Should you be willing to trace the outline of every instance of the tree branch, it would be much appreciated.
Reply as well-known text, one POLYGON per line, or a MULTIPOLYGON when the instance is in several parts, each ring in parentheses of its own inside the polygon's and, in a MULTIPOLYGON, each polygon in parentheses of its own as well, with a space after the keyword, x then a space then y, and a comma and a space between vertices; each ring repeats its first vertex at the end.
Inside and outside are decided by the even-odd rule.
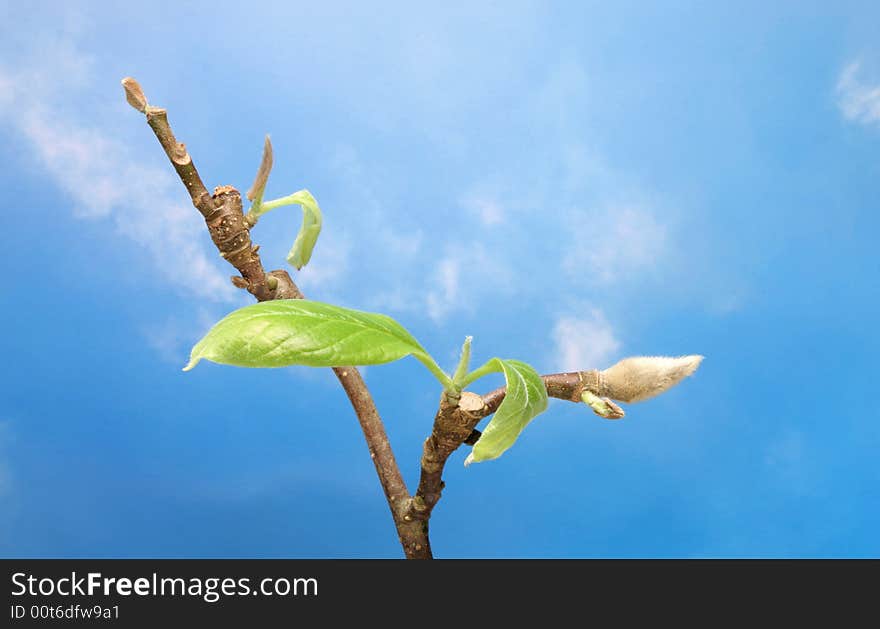
MULTIPOLYGON (((450 399, 445 393, 442 398, 434 422, 431 434, 425 442, 421 462, 420 483, 406 516, 423 523, 427 537, 428 522, 435 506, 439 502, 444 485, 442 475, 446 462, 453 452, 466 443, 473 445, 479 437, 476 427, 481 420, 496 411, 506 395, 506 387, 501 387, 482 396, 469 392, 462 392, 460 400, 450 399)), ((588 390, 600 396, 601 378, 599 370, 551 374, 542 376, 549 396, 580 403, 583 391, 588 390)))
MULTIPOLYGON (((430 435, 424 443, 419 486, 415 495, 411 497, 395 460, 390 443, 372 397, 357 369, 353 367, 339 367, 333 369, 347 395, 359 421, 407 558, 432 558, 427 525, 444 487, 442 473, 450 455, 464 443, 472 445, 481 437, 476 428, 479 421, 497 410, 506 396, 506 387, 501 387, 482 396, 469 392, 458 395, 443 392, 430 435)), ((209 194, 183 144, 177 141, 168 123, 166 110, 149 105, 140 87, 133 78, 122 80, 128 102, 143 113, 191 197, 193 204, 204 217, 213 241, 221 255, 241 273, 232 278, 234 286, 247 289, 259 301, 305 297, 284 269, 265 272, 256 247, 251 242, 250 231, 256 222, 245 219, 240 192, 230 186, 221 186, 209 194)), ((579 403, 583 401, 601 416, 611 419, 623 418, 623 410, 612 401, 636 402, 658 395, 694 372, 702 360, 702 355, 676 357, 635 357, 622 360, 608 369, 541 375, 549 396, 579 403)), ((271 145, 267 136, 262 163, 248 197, 259 202, 272 164, 271 145)))
MULTIPOLYGON (((237 287, 247 289, 259 301, 305 297, 284 269, 265 273, 258 251, 259 247, 251 244, 250 225, 245 221, 240 193, 230 185, 216 188, 213 195, 209 194, 184 144, 178 142, 171 129, 164 109, 150 106, 139 85, 132 77, 122 80, 128 102, 136 109, 142 112, 191 197, 193 204, 204 217, 212 239, 222 257, 238 270, 241 276, 231 278, 237 287)), ((333 370, 345 391, 359 421, 407 558, 424 556, 426 550, 430 554, 426 528, 416 521, 404 517, 411 500, 377 409, 370 393, 357 369, 353 367, 340 367, 333 370)))
MULTIPOLYGON (((428 523, 434 507, 440 499, 443 487, 442 474, 448 458, 470 435, 478 421, 487 415, 483 399, 475 393, 463 392, 460 399, 455 399, 443 392, 431 434, 424 442, 419 486, 405 517, 422 523, 427 538, 428 534, 428 523)), ((431 551, 429 546, 426 550, 428 557, 431 551)))
MULTIPOLYGON (((597 395, 604 395, 600 390, 600 372, 596 370, 571 372, 550 374, 540 376, 545 384, 548 396, 578 403, 582 402, 581 395, 584 390, 588 390, 597 395)), ((506 395, 506 387, 500 387, 482 396, 486 411, 484 417, 496 411, 506 395)))

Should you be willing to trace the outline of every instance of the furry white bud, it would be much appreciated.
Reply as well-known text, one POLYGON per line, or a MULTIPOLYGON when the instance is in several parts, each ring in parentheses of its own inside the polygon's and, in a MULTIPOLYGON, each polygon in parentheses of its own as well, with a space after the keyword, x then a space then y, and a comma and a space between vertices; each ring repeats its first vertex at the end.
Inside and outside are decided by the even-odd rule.
POLYGON ((656 396, 668 390, 696 371, 704 357, 699 355, 677 357, 630 357, 599 373, 599 395, 627 403, 642 401, 656 396))

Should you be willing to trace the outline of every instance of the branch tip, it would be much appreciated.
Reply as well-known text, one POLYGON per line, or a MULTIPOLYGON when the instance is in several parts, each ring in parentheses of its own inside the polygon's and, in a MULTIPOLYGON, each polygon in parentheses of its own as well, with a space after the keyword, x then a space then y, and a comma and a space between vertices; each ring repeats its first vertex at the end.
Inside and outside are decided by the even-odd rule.
MULTIPOLYGON (((272 299, 300 299, 304 297, 286 271, 280 270, 265 272, 256 247, 252 247, 248 225, 242 212, 241 196, 232 186, 216 187, 214 197, 210 194, 183 145, 177 141, 171 129, 164 109, 148 105, 142 90, 135 79, 127 76, 122 82, 128 103, 145 115, 146 120, 192 199, 193 204, 204 217, 217 250, 229 260, 241 274, 241 278, 231 278, 235 285, 248 290, 260 301, 272 299), (270 282, 276 290, 268 290, 270 282)), ((396 504, 410 496, 396 461, 383 424, 369 390, 354 367, 333 368, 353 407, 372 455, 373 461, 407 558, 431 558, 427 527, 418 522, 404 522, 396 504)), ((271 168, 271 143, 267 136, 264 146, 264 165, 271 168)), ((192 355, 184 370, 190 371, 202 357, 192 355)))
POLYGON ((130 105, 141 113, 145 113, 148 105, 147 100, 139 83, 133 77, 127 77, 122 79, 121 83, 125 91, 127 101, 130 105))

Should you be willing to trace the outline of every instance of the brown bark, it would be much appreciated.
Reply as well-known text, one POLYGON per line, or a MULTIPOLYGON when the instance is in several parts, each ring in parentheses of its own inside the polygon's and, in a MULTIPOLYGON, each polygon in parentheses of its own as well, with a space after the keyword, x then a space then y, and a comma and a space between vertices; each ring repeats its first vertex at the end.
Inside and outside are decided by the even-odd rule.
MULTIPOLYGON (((481 420, 496 411, 506 395, 506 387, 501 387, 482 396, 468 392, 462 392, 460 400, 454 400, 443 394, 434 422, 431 434, 424 444, 421 465, 420 483, 406 515, 414 520, 424 522, 426 537, 428 530, 428 522, 444 488, 442 476, 448 457, 463 444, 474 445, 481 434, 475 428, 481 420)), ((575 402, 581 402, 581 393, 586 389, 598 392, 599 382, 599 371, 586 371, 561 373, 542 376, 549 396, 575 402)))
MULTIPOLYGON (((134 79, 128 78, 123 80, 128 102, 146 115, 147 121, 186 188, 194 205, 204 218, 213 241, 221 256, 240 272, 240 277, 232 277, 233 284, 240 288, 245 288, 259 301, 305 297, 284 269, 265 272, 258 251, 259 247, 252 244, 250 236, 250 226, 244 217, 240 192, 231 186, 216 187, 213 195, 209 194, 184 144, 178 142, 171 129, 164 109, 149 106, 140 87, 134 79)), ((370 393, 357 369, 353 367, 340 367, 333 370, 344 389, 359 421, 397 529, 400 541, 407 557, 421 557, 429 547, 426 529, 411 520, 404 520, 404 514, 410 502, 410 496, 393 454, 385 429, 370 393)))
MULTIPOLYGON (((585 390, 589 390, 598 395, 604 395, 599 389, 599 373, 596 369, 588 371, 570 372, 542 375, 549 397, 561 399, 578 403, 581 402, 581 393, 585 390)), ((486 407, 486 415, 494 413, 503 400, 506 394, 506 387, 501 387, 482 396, 486 407)))
MULTIPOLYGON (((434 421, 431 435, 425 440, 421 462, 421 470, 419 486, 405 517, 422 523, 426 536, 428 532, 428 523, 434 507, 440 499, 443 487, 442 475, 447 459, 470 436, 476 423, 486 415, 484 402, 479 395, 469 392, 463 392, 458 400, 442 394, 438 410, 434 421)), ((429 558, 431 551, 429 547, 424 550, 429 558)))

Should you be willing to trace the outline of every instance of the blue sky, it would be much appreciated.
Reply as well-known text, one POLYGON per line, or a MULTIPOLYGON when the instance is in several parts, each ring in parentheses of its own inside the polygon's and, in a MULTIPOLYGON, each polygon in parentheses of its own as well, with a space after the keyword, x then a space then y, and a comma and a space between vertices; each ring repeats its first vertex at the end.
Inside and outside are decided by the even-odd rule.
MULTIPOLYGON (((629 354, 705 354, 698 374, 661 398, 628 407, 624 421, 605 422, 583 407, 555 400, 501 459, 463 468, 464 448, 446 469, 447 488, 431 522, 434 551, 442 557, 875 557, 880 555, 880 427, 876 389, 880 207, 880 47, 875 36, 880 10, 874 3, 665 3, 466 3, 414 8, 410 3, 252 3, 240 8, 209 3, 93 3, 0 5, 0 126, 7 285, 2 297, 3 394, 0 409, 0 555, 52 557, 398 557, 400 550, 356 420, 328 369, 245 370, 204 363, 191 373, 180 372, 192 344, 221 316, 246 303, 145 123, 124 101, 118 80, 135 75, 154 104, 165 107, 208 185, 250 186, 265 133, 272 133, 276 160, 267 195, 274 198, 307 186, 325 211, 324 231, 311 263, 296 279, 311 298, 392 314, 450 369, 464 335, 473 334, 475 361, 498 355, 526 360, 543 372, 604 367, 629 354)), ((411 488, 439 392, 420 364, 409 359, 365 372, 411 488)), ((289 207, 265 217, 253 232, 269 268, 281 268, 300 219, 289 207)), ((491 378, 473 387, 482 392, 499 384, 491 378)))

